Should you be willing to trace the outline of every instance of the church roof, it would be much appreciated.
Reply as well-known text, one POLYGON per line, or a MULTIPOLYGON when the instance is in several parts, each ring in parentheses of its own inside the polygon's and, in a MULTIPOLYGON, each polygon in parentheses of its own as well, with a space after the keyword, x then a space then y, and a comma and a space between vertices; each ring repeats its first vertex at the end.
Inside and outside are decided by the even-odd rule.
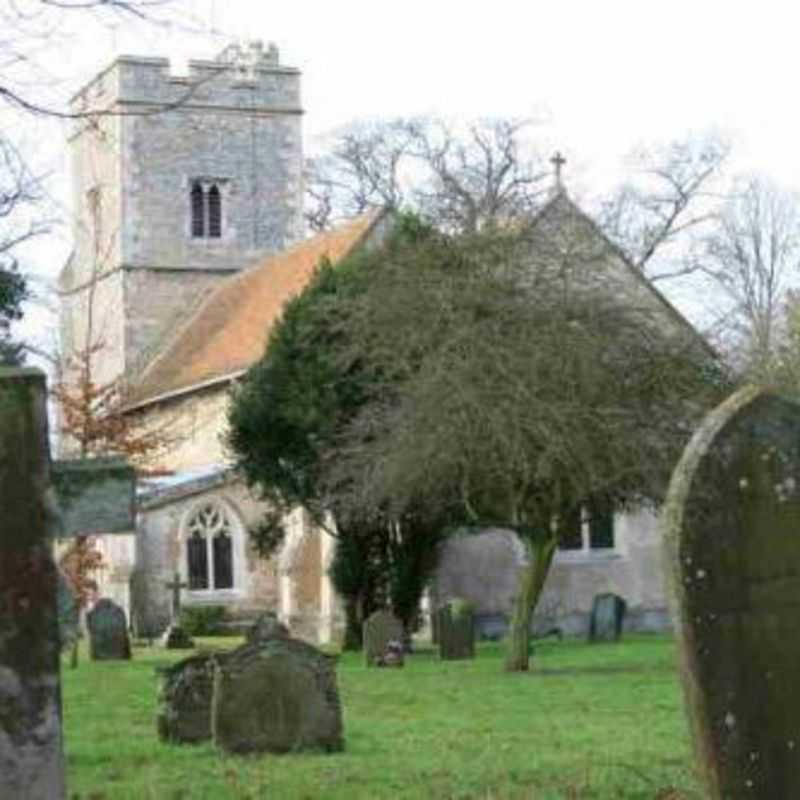
POLYGON ((148 366, 126 397, 126 406, 129 410, 230 379, 245 371, 262 356, 271 328, 278 319, 285 304, 309 283, 322 259, 326 257, 334 263, 346 256, 365 240, 383 216, 381 211, 365 214, 332 231, 317 235, 287 250, 270 257, 260 264, 235 275, 213 291, 196 312, 148 366))

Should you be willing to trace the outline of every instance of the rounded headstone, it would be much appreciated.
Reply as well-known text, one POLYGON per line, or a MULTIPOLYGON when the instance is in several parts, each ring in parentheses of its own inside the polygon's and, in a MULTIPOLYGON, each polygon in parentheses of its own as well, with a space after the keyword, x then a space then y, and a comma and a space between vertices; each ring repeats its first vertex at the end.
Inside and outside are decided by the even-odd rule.
POLYGON ((216 669, 212 713, 213 742, 222 750, 233 753, 271 752, 282 753, 311 749, 337 751, 343 748, 342 718, 335 669, 335 658, 324 654, 312 646, 298 640, 277 638, 240 647, 216 669))
POLYGON ((87 616, 87 626, 89 630, 90 646, 90 655, 93 660, 126 660, 131 658, 131 650, 124 610, 109 599, 105 598, 98 601, 87 616))
POLYGON ((711 799, 800 798, 800 692, 796 689, 800 662, 800 405, 746 386, 709 414, 696 432, 674 471, 661 521, 680 643, 682 682, 699 764, 711 799))
POLYGON ((258 617, 256 621, 248 630, 246 634, 246 640, 248 644, 252 644, 262 641, 266 641, 277 638, 281 639, 285 639, 289 637, 289 630, 284 624, 280 622, 274 614, 266 613, 258 617))

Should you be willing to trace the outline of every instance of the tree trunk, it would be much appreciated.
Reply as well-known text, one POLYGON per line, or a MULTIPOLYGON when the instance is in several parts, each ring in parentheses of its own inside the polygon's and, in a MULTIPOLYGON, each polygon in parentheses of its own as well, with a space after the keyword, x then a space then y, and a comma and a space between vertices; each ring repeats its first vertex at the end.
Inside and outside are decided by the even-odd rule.
POLYGON ((342 647, 344 651, 361 651, 363 644, 361 610, 360 598, 357 596, 347 596, 345 599, 345 626, 344 639, 342 647))
POLYGON ((70 656, 70 668, 75 670, 78 666, 79 654, 78 650, 79 646, 77 638, 73 644, 72 644, 70 656))
POLYGON ((529 661, 530 625, 533 612, 540 596, 556 550, 558 539, 553 538, 543 541, 530 541, 531 563, 522 575, 520 581, 520 590, 515 600, 507 643, 505 662, 505 671, 528 671, 529 661))

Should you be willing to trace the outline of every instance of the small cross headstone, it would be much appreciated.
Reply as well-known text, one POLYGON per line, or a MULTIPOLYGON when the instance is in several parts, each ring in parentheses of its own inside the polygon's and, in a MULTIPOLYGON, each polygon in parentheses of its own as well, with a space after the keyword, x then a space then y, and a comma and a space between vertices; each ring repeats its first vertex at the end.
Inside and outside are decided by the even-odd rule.
POLYGON ((440 657, 445 660, 470 659, 475 657, 475 630, 473 609, 470 604, 462 600, 452 600, 437 611, 437 626, 439 634, 439 641, 440 657))
POLYGON ((92 660, 128 660, 131 656, 130 643, 124 610, 110 599, 104 598, 97 602, 87 616, 87 625, 89 632, 90 656, 92 660))
POLYGON ((606 593, 595 596, 590 617, 589 642, 607 642, 618 641, 621 637, 627 605, 624 599, 613 593, 606 593))
POLYGON ((403 641, 403 625, 389 610, 378 610, 365 620, 363 627, 363 642, 367 666, 375 666, 378 659, 384 657, 387 651, 387 647, 390 641, 403 641))
POLYGON ((189 585, 181 581, 179 574, 176 570, 172 581, 165 584, 166 588, 171 590, 172 594, 171 611, 171 621, 162 638, 162 644, 167 649, 191 649, 195 646, 193 640, 180 624, 180 614, 181 590, 189 585))
POLYGON ((760 800, 800 797, 800 692, 796 689, 800 659, 800 405, 746 386, 708 415, 693 436, 673 474, 660 522, 676 616, 685 699, 698 761, 705 778, 707 795, 715 800, 749 798, 760 800))

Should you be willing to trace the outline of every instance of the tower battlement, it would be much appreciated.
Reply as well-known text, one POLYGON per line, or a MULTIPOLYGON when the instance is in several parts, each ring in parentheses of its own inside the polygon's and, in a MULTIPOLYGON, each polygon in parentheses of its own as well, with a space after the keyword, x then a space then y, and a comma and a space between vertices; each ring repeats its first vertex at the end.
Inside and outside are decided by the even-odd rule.
POLYGON ((72 97, 72 109, 77 112, 101 110, 128 105, 210 107, 263 111, 300 112, 300 70, 280 64, 278 47, 271 43, 265 47, 261 41, 230 44, 214 60, 190 60, 187 74, 173 74, 170 59, 124 55, 120 56, 72 97))

